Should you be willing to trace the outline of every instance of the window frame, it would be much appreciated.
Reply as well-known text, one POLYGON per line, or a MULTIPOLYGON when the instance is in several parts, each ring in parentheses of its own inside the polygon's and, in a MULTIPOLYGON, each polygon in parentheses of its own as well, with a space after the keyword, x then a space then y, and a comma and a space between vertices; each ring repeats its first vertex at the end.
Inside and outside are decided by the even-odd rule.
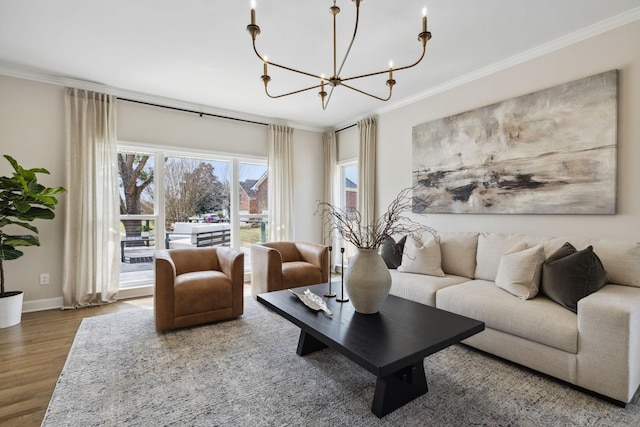
MULTIPOLYGON (((240 163, 264 165, 268 168, 268 157, 244 155, 174 146, 169 146, 157 144, 140 143, 118 140, 117 145, 117 152, 136 153, 154 156, 154 180, 153 184, 154 198, 153 214, 127 215, 120 215, 120 219, 153 220, 157 224, 161 224, 161 227, 155 226, 156 249, 164 248, 165 234, 165 196, 164 191, 165 185, 164 162, 167 157, 192 158, 197 160, 229 162, 230 170, 229 176, 230 182, 230 212, 231 240, 230 247, 240 249, 239 193, 239 167, 240 163)), ((153 283, 149 284, 145 279, 139 283, 135 282, 121 290, 136 289, 153 289, 153 283)), ((245 272, 250 271, 250 265, 245 265, 245 272)))

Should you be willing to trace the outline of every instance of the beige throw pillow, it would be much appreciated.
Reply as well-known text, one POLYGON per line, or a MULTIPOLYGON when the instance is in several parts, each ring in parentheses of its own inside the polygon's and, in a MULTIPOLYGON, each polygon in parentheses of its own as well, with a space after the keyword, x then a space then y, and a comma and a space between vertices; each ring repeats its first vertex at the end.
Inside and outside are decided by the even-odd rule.
POLYGON ((403 253, 402 262, 397 271, 404 272, 413 273, 444 277, 445 275, 441 267, 441 257, 440 246, 436 241, 432 239, 423 244, 412 237, 408 237, 406 241, 403 253))
POLYGON ((495 282, 497 286, 524 300, 530 299, 536 296, 538 293, 540 285, 542 266, 545 260, 544 248, 541 244, 526 249, 519 245, 510 250, 501 257, 495 282))

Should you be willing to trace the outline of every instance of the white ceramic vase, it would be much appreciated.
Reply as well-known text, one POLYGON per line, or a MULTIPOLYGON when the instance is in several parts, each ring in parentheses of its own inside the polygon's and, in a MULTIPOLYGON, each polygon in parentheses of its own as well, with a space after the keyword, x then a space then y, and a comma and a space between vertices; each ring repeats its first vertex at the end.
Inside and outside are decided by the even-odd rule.
POLYGON ((357 249, 357 253, 353 258, 349 260, 349 266, 345 274, 345 285, 349 298, 357 313, 368 314, 377 313, 380 307, 387 297, 391 287, 391 276, 387 267, 384 261, 376 249, 357 249))

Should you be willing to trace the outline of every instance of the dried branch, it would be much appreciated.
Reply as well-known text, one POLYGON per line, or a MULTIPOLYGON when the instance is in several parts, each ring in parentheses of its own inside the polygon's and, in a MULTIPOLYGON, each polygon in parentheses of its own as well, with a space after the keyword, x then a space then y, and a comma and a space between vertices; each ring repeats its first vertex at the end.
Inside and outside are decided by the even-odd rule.
POLYGON ((358 210, 346 211, 327 202, 319 202, 315 215, 321 215, 328 231, 329 236, 335 232, 348 242, 359 248, 372 249, 378 249, 386 239, 395 235, 414 235, 429 231, 437 239, 437 232, 431 227, 412 220, 403 215, 403 212, 410 211, 412 200, 410 196, 413 187, 408 187, 401 191, 390 204, 386 212, 378 218, 371 224, 362 224, 361 214, 358 210))

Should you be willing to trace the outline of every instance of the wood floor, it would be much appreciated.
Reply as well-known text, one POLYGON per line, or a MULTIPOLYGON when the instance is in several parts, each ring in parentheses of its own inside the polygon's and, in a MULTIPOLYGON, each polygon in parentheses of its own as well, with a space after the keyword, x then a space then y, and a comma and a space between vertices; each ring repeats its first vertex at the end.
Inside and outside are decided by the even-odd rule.
POLYGON ((148 308, 153 307, 153 297, 119 301, 109 305, 72 310, 52 310, 23 314, 21 323, 12 327, 0 329, 0 425, 4 427, 15 426, 40 426, 59 376, 78 328, 83 318, 118 312, 148 308))

